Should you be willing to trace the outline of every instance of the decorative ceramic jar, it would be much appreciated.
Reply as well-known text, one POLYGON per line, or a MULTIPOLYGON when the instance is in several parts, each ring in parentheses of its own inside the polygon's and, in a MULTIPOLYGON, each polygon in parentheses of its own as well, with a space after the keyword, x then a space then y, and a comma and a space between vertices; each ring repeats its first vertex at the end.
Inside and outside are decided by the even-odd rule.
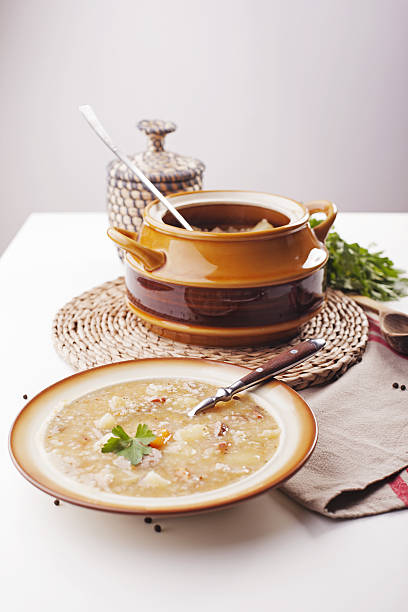
POLYGON ((215 346, 259 345, 295 336, 300 326, 317 314, 323 305, 325 293, 325 266, 329 254, 323 242, 336 216, 336 206, 327 200, 303 204, 288 198, 266 193, 221 190, 192 192, 171 196, 171 202, 197 231, 184 230, 157 199, 147 206, 139 236, 130 231, 110 228, 107 235, 126 252, 126 282, 129 308, 160 334, 188 343, 215 346), (314 229, 309 226, 309 215, 316 212, 325 212, 326 220, 314 229), (252 229, 261 219, 265 219, 273 226, 259 231, 252 229), (217 226, 217 233, 208 230, 217 226))
MULTIPOLYGON (((184 191, 200 190, 202 186, 202 179, 205 166, 200 160, 165 151, 164 146, 165 135, 176 130, 175 123, 158 120, 143 120, 138 123, 138 128, 148 136, 148 145, 146 151, 129 157, 155 185, 164 195, 184 191)), ((137 232, 142 222, 142 214, 146 205, 155 199, 151 193, 137 177, 119 160, 112 160, 107 167, 108 175, 107 202, 110 225, 137 232)))

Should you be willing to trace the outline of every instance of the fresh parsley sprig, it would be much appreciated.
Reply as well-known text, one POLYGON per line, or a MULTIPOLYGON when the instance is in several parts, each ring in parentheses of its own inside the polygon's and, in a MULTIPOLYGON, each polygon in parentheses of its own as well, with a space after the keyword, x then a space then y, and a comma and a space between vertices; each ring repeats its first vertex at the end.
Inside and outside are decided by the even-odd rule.
MULTIPOLYGON (((327 267, 327 277, 328 285, 334 288, 367 296, 380 301, 395 300, 408 294, 408 278, 404 277, 405 272, 395 267, 393 261, 384 255, 382 251, 372 251, 361 246, 357 243, 348 243, 340 237, 337 232, 333 231, 328 234, 325 243, 330 255, 327 267)), ((313 228, 321 222, 312 218, 309 222, 313 228)))
POLYGON ((102 453, 114 452, 118 455, 123 456, 130 461, 132 465, 138 465, 142 460, 144 455, 151 454, 152 448, 148 445, 157 437, 146 424, 139 424, 134 437, 129 436, 120 425, 116 425, 112 430, 114 436, 109 438, 102 448, 102 453))

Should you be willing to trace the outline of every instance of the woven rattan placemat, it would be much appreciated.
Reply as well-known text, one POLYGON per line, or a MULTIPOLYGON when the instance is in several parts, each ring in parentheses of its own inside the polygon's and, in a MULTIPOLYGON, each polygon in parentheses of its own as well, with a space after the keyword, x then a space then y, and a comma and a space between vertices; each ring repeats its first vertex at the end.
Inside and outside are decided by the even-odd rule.
POLYGON ((150 331, 138 317, 127 309, 124 280, 120 278, 107 282, 71 300, 57 312, 53 324, 53 338, 56 349, 65 360, 78 370, 123 360, 154 357, 191 357, 218 360, 254 368, 289 346, 309 337, 324 337, 327 345, 312 358, 277 377, 294 388, 299 389, 331 381, 340 376, 352 365, 361 358, 366 346, 368 333, 368 321, 362 309, 352 300, 338 291, 329 290, 323 310, 303 327, 300 334, 289 342, 277 347, 243 347, 239 348, 205 347, 188 345, 163 338, 150 331))

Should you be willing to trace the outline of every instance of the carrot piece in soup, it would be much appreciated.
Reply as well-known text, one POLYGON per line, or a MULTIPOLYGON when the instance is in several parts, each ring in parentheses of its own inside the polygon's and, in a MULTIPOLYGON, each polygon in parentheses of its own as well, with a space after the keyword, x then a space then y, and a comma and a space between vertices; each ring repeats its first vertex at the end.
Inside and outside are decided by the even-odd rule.
POLYGON ((159 450, 164 447, 167 443, 172 437, 172 433, 164 429, 157 436, 150 444, 150 446, 159 450))

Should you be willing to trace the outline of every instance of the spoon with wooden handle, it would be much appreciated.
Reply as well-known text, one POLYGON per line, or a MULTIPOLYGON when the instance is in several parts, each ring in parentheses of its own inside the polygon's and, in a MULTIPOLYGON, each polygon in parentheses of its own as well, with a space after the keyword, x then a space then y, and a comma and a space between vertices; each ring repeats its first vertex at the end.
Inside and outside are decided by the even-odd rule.
POLYGON ((398 311, 391 309, 383 304, 365 296, 355 295, 350 295, 350 297, 365 309, 376 312, 379 316, 379 324, 383 337, 392 348, 402 354, 408 354, 408 315, 398 311))
POLYGON ((325 346, 325 340, 320 339, 311 339, 298 344, 274 357, 242 378, 234 382, 227 387, 218 389, 215 396, 204 400, 188 412, 188 416, 192 417, 205 410, 212 408, 220 401, 229 401, 236 394, 269 379, 277 374, 281 373, 302 362, 313 355, 325 346))

